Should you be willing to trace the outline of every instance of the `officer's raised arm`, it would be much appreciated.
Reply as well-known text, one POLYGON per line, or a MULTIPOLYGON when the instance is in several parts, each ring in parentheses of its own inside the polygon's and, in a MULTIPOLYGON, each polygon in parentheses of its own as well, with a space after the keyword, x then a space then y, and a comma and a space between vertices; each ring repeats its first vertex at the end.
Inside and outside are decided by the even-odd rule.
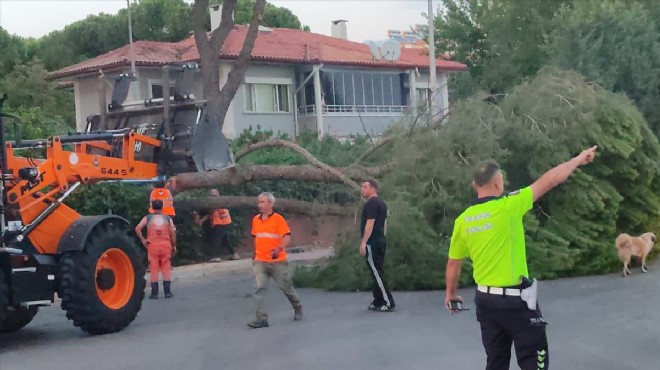
POLYGON ((533 200, 535 201, 552 189, 563 182, 579 167, 592 162, 595 156, 597 145, 583 151, 577 156, 568 161, 561 164, 549 170, 535 182, 531 186, 533 194, 533 200))

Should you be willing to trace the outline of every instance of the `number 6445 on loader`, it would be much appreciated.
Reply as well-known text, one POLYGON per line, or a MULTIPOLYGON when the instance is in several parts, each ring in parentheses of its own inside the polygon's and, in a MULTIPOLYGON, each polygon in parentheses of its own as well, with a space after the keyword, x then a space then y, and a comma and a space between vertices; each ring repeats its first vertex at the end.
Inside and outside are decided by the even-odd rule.
MULTIPOLYGON (((107 180, 155 179, 160 173, 207 170, 225 166, 232 161, 228 144, 214 123, 205 121, 205 102, 199 101, 175 88, 173 97, 160 102, 146 101, 137 108, 135 103, 121 104, 126 95, 127 85, 121 77, 116 82, 111 105, 102 108, 102 114, 90 118, 87 132, 55 136, 48 139, 5 142, 3 118, 18 118, 1 111, 4 98, 0 98, 0 224, 1 231, 0 256, 0 334, 19 330, 30 322, 40 307, 53 304, 55 292, 61 299, 61 305, 74 325, 91 334, 102 334, 116 332, 126 327, 136 318, 144 297, 146 260, 143 248, 130 233, 129 221, 115 215, 83 216, 62 202, 80 185, 107 180), (45 160, 16 156, 17 151, 37 148, 46 151, 45 160), (221 140, 208 141, 209 126, 221 140)), ((188 73, 191 68, 177 68, 188 73)))

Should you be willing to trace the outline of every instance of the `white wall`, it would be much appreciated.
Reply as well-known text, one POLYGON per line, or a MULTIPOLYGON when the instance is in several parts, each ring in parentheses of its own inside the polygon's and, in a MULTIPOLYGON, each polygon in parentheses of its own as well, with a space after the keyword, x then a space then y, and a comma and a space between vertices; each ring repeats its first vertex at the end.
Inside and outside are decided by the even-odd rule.
MULTIPOLYGON (((98 114, 100 112, 99 93, 100 95, 99 78, 92 76, 84 79, 74 81, 74 95, 76 111, 76 127, 77 131, 85 131, 87 120, 88 115, 98 114)), ((112 83, 104 81, 106 100, 106 106, 111 103, 112 91, 112 83)), ((129 90, 129 97, 138 88, 133 83, 129 90)))
POLYGON ((403 114, 399 115, 373 115, 371 116, 362 114, 362 117, 354 116, 326 115, 323 120, 324 130, 324 134, 328 136, 341 137, 345 137, 353 135, 359 135, 380 136, 393 124, 401 121, 403 114))

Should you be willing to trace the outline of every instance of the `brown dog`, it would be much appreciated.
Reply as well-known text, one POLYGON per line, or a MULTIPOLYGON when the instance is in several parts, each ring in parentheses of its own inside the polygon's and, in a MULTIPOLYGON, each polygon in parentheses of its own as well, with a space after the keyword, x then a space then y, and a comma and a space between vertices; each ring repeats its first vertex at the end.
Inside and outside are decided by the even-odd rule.
POLYGON ((624 277, 631 273, 628 267, 632 256, 637 256, 641 258, 642 270, 643 272, 647 272, 647 267, 645 261, 648 255, 652 249, 656 240, 656 235, 651 232, 647 232, 638 237, 634 237, 624 233, 621 234, 616 238, 615 243, 619 258, 624 263, 623 274, 624 277))

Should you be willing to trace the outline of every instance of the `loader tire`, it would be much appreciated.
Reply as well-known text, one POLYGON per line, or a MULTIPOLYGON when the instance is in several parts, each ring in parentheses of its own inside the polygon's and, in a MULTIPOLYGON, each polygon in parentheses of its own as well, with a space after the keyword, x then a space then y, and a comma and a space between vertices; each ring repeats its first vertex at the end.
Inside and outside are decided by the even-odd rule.
POLYGON ((38 307, 26 308, 22 307, 16 308, 10 307, 9 300, 9 288, 3 272, 0 270, 0 333, 8 333, 20 330, 32 321, 33 318, 38 311, 38 307))
POLYGON ((36 315, 38 311, 38 307, 32 307, 28 308, 21 307, 11 310, 6 310, 4 317, 2 321, 0 321, 0 333, 9 333, 17 331, 28 325, 36 315))
POLYGON ((4 274, 2 270, 0 270, 0 322, 3 321, 6 314, 6 311, 9 304, 9 290, 7 282, 6 282, 4 274))
POLYGON ((129 237, 125 230, 116 228, 111 224, 99 224, 91 232, 82 251, 67 251, 60 260, 59 277, 59 295, 62 300, 62 305, 68 319, 73 320, 75 326, 93 335, 118 332, 130 324, 136 317, 141 308, 145 285, 145 268, 143 264, 144 257, 134 238, 129 237))

